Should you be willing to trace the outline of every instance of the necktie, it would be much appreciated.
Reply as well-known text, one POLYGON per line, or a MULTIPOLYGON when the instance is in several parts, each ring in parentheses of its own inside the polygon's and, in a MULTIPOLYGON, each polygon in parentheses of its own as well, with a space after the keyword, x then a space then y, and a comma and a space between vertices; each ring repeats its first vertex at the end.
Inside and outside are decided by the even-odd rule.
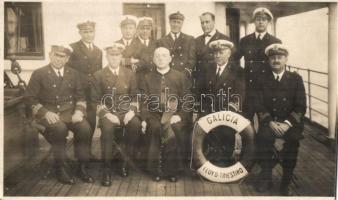
POLYGON ((89 51, 92 51, 93 49, 92 44, 89 44, 89 51))
POLYGON ((177 38, 177 33, 174 33, 174 39, 176 42, 177 38))
POLYGON ((129 46, 129 41, 127 40, 126 42, 126 46, 129 46))
POLYGON ((220 76, 220 74, 221 68, 219 67, 217 67, 216 76, 216 83, 217 83, 220 76))
POLYGON ((259 33, 257 37, 257 40, 261 40, 261 33, 259 33))
POLYGON ((205 43, 206 45, 209 41, 211 36, 210 34, 206 34, 205 37, 205 43))
POLYGON ((58 70, 58 77, 61 82, 63 79, 62 75, 61 74, 60 70, 58 70))
POLYGON ((279 82, 280 78, 279 80, 279 75, 277 75, 276 80, 277 81, 279 82))

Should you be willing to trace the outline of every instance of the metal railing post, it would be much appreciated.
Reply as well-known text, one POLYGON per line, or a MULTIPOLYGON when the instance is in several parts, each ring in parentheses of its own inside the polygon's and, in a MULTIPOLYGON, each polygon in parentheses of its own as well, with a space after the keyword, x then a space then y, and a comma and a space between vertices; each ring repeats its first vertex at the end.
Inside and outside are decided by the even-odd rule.
POLYGON ((312 120, 312 113, 311 98, 311 78, 310 74, 311 76, 311 72, 308 68, 307 70, 308 74, 308 93, 309 109, 309 118, 311 122, 312 120))

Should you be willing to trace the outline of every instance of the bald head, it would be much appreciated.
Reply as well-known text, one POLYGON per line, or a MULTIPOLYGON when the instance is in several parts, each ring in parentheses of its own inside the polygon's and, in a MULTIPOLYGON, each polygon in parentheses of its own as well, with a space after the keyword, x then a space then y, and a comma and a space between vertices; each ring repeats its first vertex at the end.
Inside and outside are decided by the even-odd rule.
POLYGON ((170 63, 172 59, 170 55, 170 51, 166 48, 162 47, 158 47, 154 52, 154 58, 153 60, 158 69, 164 69, 168 67, 169 67, 169 63, 170 63))

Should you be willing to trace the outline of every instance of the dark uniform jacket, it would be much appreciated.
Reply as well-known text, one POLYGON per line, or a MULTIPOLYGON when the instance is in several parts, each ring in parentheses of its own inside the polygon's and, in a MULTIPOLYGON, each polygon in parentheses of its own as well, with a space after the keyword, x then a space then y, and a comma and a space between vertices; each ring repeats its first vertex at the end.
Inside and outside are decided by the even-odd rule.
POLYGON ((196 50, 194 38, 192 36, 185 34, 181 32, 177 40, 175 42, 173 39, 170 34, 170 33, 162 38, 158 40, 157 45, 159 47, 163 47, 168 48, 171 54, 172 60, 173 61, 169 64, 171 68, 187 74, 191 75, 192 71, 195 67, 196 59, 196 50))
POLYGON ((259 86, 257 95, 258 105, 257 110, 260 124, 264 126, 268 126, 268 123, 272 120, 276 121, 283 122, 287 120, 292 124, 292 128, 289 129, 285 136, 290 136, 293 138, 298 139, 302 138, 303 124, 303 117, 306 111, 306 101, 305 90, 303 82, 301 76, 294 72, 285 71, 280 81, 276 81, 271 71, 268 71, 264 77, 258 81, 258 86, 259 86))
MULTIPOLYGON (((245 85, 244 74, 243 70, 240 66, 233 63, 229 62, 219 77, 216 77, 217 64, 212 64, 208 70, 207 69, 205 82, 199 88, 199 93, 198 98, 201 98, 201 95, 205 94, 206 95, 210 94, 216 97, 214 104, 214 110, 215 112, 219 111, 224 110, 221 105, 220 99, 218 94, 222 94, 219 90, 223 90, 223 93, 227 95, 223 98, 223 104, 225 109, 234 111, 232 107, 228 106, 229 103, 235 104, 239 110, 238 112, 242 112, 242 105, 245 99, 245 85)), ((201 102, 202 109, 208 114, 212 112, 212 104, 211 99, 207 97, 202 97, 201 102)))
POLYGON ((138 66, 137 71, 138 72, 146 73, 154 69, 155 67, 154 63, 153 62, 153 55, 156 48, 156 41, 151 39, 149 39, 148 46, 144 45, 140 40, 139 38, 135 38, 131 44, 131 48, 133 49, 133 53, 132 53, 131 57, 138 59, 139 59, 139 63, 136 65, 138 66))
POLYGON ((208 42, 209 43, 205 44, 205 34, 201 35, 195 39, 196 47, 196 70, 195 77, 194 77, 197 83, 200 81, 204 82, 205 73, 206 69, 211 65, 214 63, 214 56, 213 51, 209 46, 210 42, 221 39, 229 40, 230 41, 229 37, 221 33, 216 30, 216 32, 211 38, 208 42))
POLYGON ((257 79, 259 78, 261 74, 265 73, 269 69, 268 62, 268 58, 264 52, 266 47, 274 43, 281 43, 281 40, 267 33, 264 36, 261 40, 256 39, 255 32, 244 37, 240 40, 238 49, 234 56, 235 59, 240 59, 244 55, 245 65, 245 69, 244 67, 246 81, 248 89, 252 88, 256 88, 257 79))
POLYGON ((120 117, 131 109, 135 111, 135 114, 137 114, 137 105, 136 103, 138 91, 136 83, 135 74, 129 69, 122 67, 119 68, 119 73, 116 77, 109 68, 107 65, 105 68, 95 73, 94 78, 94 83, 92 87, 92 96, 93 103, 95 107, 99 106, 97 112, 100 119, 106 114, 110 112, 114 113, 119 114, 120 117), (104 104, 108 109, 103 109, 101 105, 103 97, 109 95, 110 97, 105 98, 104 104))
POLYGON ((102 52, 97 46, 93 45, 93 49, 91 52, 84 43, 80 40, 80 41, 70 44, 73 50, 68 63, 69 66, 75 69, 80 73, 81 79, 82 84, 84 89, 88 90, 90 89, 90 85, 89 85, 95 72, 101 69, 102 69, 102 52))
POLYGON ((116 41, 116 42, 124 45, 125 47, 124 51, 122 53, 124 60, 123 58, 122 65, 124 67, 126 67, 130 69, 132 68, 131 60, 132 56, 133 58, 137 58, 140 53, 141 49, 140 48, 140 44, 142 44, 137 41, 137 38, 133 38, 128 46, 127 47, 123 40, 121 37, 121 39, 116 41))
MULTIPOLYGON (((173 111, 173 115, 179 115, 181 118, 183 120, 187 118, 187 114, 182 110, 183 98, 185 96, 191 95, 189 87, 189 83, 187 83, 187 79, 185 75, 174 69, 170 69, 167 73, 163 75, 156 70, 154 70, 146 75, 145 78, 140 87, 143 94, 148 95, 148 98, 145 99, 142 105, 141 112, 142 120, 147 120, 150 114, 159 114, 159 117, 161 117, 161 113, 166 112, 162 105, 167 104, 169 100, 172 104, 171 105, 177 104, 177 110, 173 111), (165 89, 167 87, 167 95, 174 95, 178 97, 178 101, 174 101, 174 99, 166 98, 161 98, 161 95, 164 95, 165 89)), ((188 104, 185 105, 188 106, 188 104)))
POLYGON ((38 69, 33 72, 28 85, 24 96, 27 104, 31 107, 35 116, 38 120, 43 118, 48 111, 50 111, 59 114, 62 121, 67 123, 71 122, 71 118, 73 114, 76 109, 82 111, 83 114, 86 115, 86 105, 84 93, 80 79, 78 75, 78 72, 71 68, 65 66, 64 69, 63 79, 61 81, 59 78, 51 66, 52 65, 48 65, 39 69, 38 69))

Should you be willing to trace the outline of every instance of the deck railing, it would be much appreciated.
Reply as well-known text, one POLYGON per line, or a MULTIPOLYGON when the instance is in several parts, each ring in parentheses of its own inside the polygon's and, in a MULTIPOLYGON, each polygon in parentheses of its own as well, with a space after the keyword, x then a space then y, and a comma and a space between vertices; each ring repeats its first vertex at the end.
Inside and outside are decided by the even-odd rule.
POLYGON ((306 94, 308 99, 308 103, 307 107, 309 110, 309 120, 312 122, 317 122, 313 120, 313 112, 317 113, 322 116, 328 119, 328 114, 321 111, 317 109, 313 108, 312 103, 312 99, 315 99, 323 103, 327 106, 328 106, 328 101, 322 98, 321 98, 315 94, 312 93, 311 86, 315 86, 323 89, 327 91, 328 91, 328 87, 327 86, 312 82, 311 79, 314 75, 323 75, 327 77, 328 77, 328 73, 323 72, 315 70, 302 68, 290 66, 288 66, 288 70, 291 71, 297 71, 298 73, 301 71, 307 72, 306 73, 305 77, 306 75, 307 79, 302 81, 307 85, 308 90, 306 94))

